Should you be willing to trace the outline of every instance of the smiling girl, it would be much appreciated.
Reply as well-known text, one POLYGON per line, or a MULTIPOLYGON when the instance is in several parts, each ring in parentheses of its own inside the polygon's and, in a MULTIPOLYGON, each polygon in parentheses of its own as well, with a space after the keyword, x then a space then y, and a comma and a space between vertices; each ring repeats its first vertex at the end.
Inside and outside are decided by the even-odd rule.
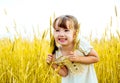
POLYGON ((54 21, 53 26, 54 30, 53 32, 55 43, 55 47, 52 54, 49 54, 47 58, 47 62, 48 64, 52 63, 52 66, 55 71, 61 76, 62 76, 62 83, 98 83, 97 80, 96 74, 94 68, 94 63, 98 62, 99 60, 98 54, 97 53, 89 43, 83 37, 79 37, 78 39, 79 25, 77 20, 74 16, 70 15, 64 15, 57 17, 54 21), (62 67, 61 65, 62 62, 62 67))

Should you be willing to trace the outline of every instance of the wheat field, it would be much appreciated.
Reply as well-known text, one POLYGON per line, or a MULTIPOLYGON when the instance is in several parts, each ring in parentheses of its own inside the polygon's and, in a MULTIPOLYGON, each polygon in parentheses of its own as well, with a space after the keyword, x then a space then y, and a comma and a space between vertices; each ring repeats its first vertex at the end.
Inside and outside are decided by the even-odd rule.
MULTIPOLYGON (((55 73, 51 67, 51 66, 46 63, 46 58, 49 52, 50 53, 52 52, 50 51, 54 48, 50 46, 50 41, 46 39, 46 36, 49 35, 48 31, 45 31, 40 38, 36 37, 36 34, 31 42, 29 39, 23 39, 20 34, 19 37, 15 37, 13 42, 10 38, 6 38, 4 37, 0 39, 0 83, 60 83, 61 79, 61 77, 55 73)), ((103 36, 99 41, 97 38, 94 40, 92 40, 90 41, 93 46, 98 53, 100 58, 100 61, 97 63, 95 63, 95 68, 97 75, 99 83, 120 83, 120 32, 116 30, 117 36, 114 36, 114 35, 110 33, 110 35, 109 39, 107 39, 107 35, 103 35, 103 36)), ((50 24, 51 26, 51 22, 50 20, 50 24)), ((7 31, 9 31, 8 28, 7 31)), ((15 25, 16 27, 16 24, 15 25)), ((50 34, 51 36, 51 33, 50 34)))
MULTIPOLYGON (((26 39, 22 39, 22 37, 15 38, 14 41, 13 41, 8 38, 4 38, 0 39, 0 83, 60 83, 60 77, 52 70, 51 66, 50 66, 46 64, 46 60, 47 54, 51 52, 50 41, 46 40, 46 38, 45 38, 47 33, 45 32, 41 38, 34 37, 34 41, 30 41, 26 39)), ((92 40, 91 43, 94 47, 97 52, 98 52, 100 59, 101 60, 97 63, 95 63, 95 67, 99 83, 120 83, 120 58, 119 60, 120 54, 120 36, 116 37, 111 35, 111 39, 107 40, 106 40, 104 36, 101 40, 98 41, 96 38, 93 42, 92 40)))

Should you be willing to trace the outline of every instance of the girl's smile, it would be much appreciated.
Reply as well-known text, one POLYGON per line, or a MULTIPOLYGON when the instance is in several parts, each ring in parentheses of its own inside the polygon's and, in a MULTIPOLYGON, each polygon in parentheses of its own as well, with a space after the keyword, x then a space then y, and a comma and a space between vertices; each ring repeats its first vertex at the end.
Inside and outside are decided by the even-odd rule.
POLYGON ((67 38, 58 38, 58 41, 62 43, 66 42, 67 40, 67 38))

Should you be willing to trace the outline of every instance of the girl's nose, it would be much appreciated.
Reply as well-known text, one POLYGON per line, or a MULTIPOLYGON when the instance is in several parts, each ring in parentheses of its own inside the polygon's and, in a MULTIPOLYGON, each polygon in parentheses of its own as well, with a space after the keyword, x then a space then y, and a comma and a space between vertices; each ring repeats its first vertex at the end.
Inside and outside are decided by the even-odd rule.
POLYGON ((60 36, 64 36, 64 32, 61 31, 59 34, 60 36))

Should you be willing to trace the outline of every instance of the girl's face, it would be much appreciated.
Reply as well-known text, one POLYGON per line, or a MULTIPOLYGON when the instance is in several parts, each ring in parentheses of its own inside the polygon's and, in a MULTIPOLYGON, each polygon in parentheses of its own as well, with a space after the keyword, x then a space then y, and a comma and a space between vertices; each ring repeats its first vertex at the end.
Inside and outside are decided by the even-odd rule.
POLYGON ((75 32, 73 28, 70 28, 70 26, 71 24, 69 23, 72 23, 68 21, 66 22, 67 28, 55 26, 54 31, 54 37, 56 42, 62 46, 71 45, 72 45, 75 37, 74 38, 75 34, 74 36, 75 32))

